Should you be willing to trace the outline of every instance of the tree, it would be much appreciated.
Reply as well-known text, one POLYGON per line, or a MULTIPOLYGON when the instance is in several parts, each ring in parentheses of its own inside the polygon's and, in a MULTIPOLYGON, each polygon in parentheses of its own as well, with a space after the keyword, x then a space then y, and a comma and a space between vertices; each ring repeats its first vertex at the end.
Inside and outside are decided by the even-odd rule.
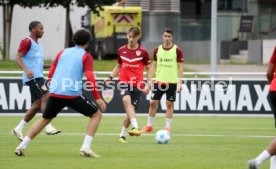
POLYGON ((4 7, 3 8, 3 60, 5 60, 9 58, 10 41, 11 33, 11 29, 12 19, 13 9, 15 5, 19 5, 25 7, 30 7, 35 6, 39 4, 39 0, 0 0, 0 6, 4 7))
POLYGON ((0 0, 0 4, 3 8, 3 58, 4 60, 9 59, 9 55, 10 43, 12 21, 13 9, 15 5, 18 5, 23 7, 27 7, 31 8, 36 6, 49 8, 59 6, 59 5, 63 6, 66 10, 66 28, 65 43, 65 47, 68 47, 70 38, 70 32, 72 33, 70 21, 70 5, 75 5, 81 7, 88 6, 92 11, 96 11, 96 8, 105 5, 110 5, 116 2, 116 0, 0 0))

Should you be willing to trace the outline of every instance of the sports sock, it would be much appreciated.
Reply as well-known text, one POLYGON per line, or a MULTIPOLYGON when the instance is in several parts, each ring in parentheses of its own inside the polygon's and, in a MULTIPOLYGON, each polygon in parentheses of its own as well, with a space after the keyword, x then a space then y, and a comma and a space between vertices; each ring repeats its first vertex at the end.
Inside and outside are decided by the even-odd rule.
POLYGON ((153 126, 154 117, 148 116, 147 126, 153 126))
POLYGON ((45 129, 50 129, 54 127, 52 126, 50 122, 49 124, 45 126, 45 129))
POLYGON ((166 124, 165 128, 172 128, 170 127, 171 125, 172 119, 170 119, 166 118, 166 124))
POLYGON ((120 137, 125 137, 127 133, 127 128, 124 127, 123 126, 120 134, 120 137))
POLYGON ((265 150, 255 159, 257 164, 258 165, 262 164, 262 163, 271 157, 271 156, 267 150, 265 150))
POLYGON ((25 126, 27 123, 23 118, 15 128, 16 129, 22 131, 25 126))
POLYGON ((276 169, 276 157, 274 154, 272 157, 271 155, 270 162, 270 169, 276 169))
POLYGON ((20 144, 19 146, 24 149, 27 147, 31 140, 28 136, 25 136, 23 140, 20 144))
POLYGON ((86 135, 83 142, 81 149, 86 149, 90 148, 90 146, 93 140, 93 137, 89 135, 86 135))
POLYGON ((133 127, 137 129, 138 129, 138 123, 136 118, 133 118, 130 120, 133 127))

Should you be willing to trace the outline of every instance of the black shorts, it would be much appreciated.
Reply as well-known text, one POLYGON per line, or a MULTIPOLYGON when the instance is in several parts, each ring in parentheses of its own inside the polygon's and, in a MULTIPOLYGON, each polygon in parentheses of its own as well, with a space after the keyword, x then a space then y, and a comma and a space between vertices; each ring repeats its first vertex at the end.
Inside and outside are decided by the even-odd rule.
POLYGON ((270 91, 269 94, 269 99, 270 97, 272 111, 274 115, 275 121, 276 119, 276 91, 270 91))
POLYGON ((25 83, 29 86, 29 87, 31 95, 31 98, 32 104, 35 100, 40 99, 41 99, 43 95, 47 93, 48 91, 47 80, 46 80, 43 78, 37 78, 32 80, 31 80, 25 83))
POLYGON ((153 86, 151 99, 154 100, 160 100, 162 97, 164 93, 166 93, 167 101, 171 101, 174 102, 176 98, 176 91, 177 85, 175 84, 160 84, 154 83, 153 86))
POLYGON ((142 92, 141 90, 140 90, 136 87, 128 85, 124 84, 126 85, 121 84, 123 85, 120 85, 119 90, 121 96, 123 97, 129 95, 131 98, 131 103, 135 108, 136 109, 137 109, 141 98, 142 92))
POLYGON ((43 114, 43 118, 47 119, 51 119, 55 117, 63 108, 67 106, 84 115, 90 117, 95 113, 98 111, 98 106, 93 102, 81 95, 81 96, 71 99, 59 98, 50 96, 47 102, 46 108, 44 113, 43 114))

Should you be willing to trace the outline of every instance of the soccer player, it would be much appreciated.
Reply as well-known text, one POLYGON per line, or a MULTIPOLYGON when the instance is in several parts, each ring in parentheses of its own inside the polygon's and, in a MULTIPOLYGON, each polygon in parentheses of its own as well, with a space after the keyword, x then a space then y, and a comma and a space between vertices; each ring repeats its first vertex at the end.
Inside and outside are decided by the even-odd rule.
POLYGON ((181 81, 183 74, 183 55, 181 49, 173 43, 173 30, 168 28, 164 30, 162 36, 163 44, 159 45, 158 47, 154 49, 153 57, 153 61, 151 69, 150 78, 152 78, 156 73, 155 80, 153 86, 151 99, 150 103, 149 114, 147 124, 144 128, 142 132, 151 132, 153 129, 153 122, 156 115, 157 107, 163 94, 166 93, 166 97, 167 99, 166 104, 167 108, 166 115, 166 124, 165 129, 170 132, 171 128, 171 124, 173 116, 173 111, 174 103, 176 95, 176 92, 180 92, 182 87, 181 85, 181 81))
POLYGON ((249 160, 248 163, 248 169, 260 169, 261 164, 270 158, 270 169, 276 169, 276 138, 274 138, 271 143, 266 150, 265 150, 261 153, 254 159, 249 160))
POLYGON ((93 73, 93 60, 91 55, 84 50, 89 46, 90 37, 90 33, 82 28, 73 35, 73 40, 76 46, 71 48, 67 48, 59 52, 55 60, 50 69, 48 77, 50 80, 50 96, 47 102, 46 108, 42 118, 37 121, 30 129, 22 142, 15 150, 15 154, 19 156, 24 155, 24 150, 33 138, 40 133, 43 128, 55 118, 58 113, 66 106, 68 106, 80 113, 90 118, 87 128, 87 132, 80 150, 80 154, 83 156, 94 157, 101 157, 91 150, 90 146, 101 119, 102 115, 95 102, 89 100, 82 95, 82 77, 84 72, 88 80, 85 86, 89 86, 102 112, 106 110, 105 102, 101 99, 98 91, 93 73))
MULTIPOLYGON (((49 68, 49 65, 44 65, 44 57, 43 50, 42 46, 38 43, 38 39, 42 37, 44 32, 43 25, 38 21, 32 21, 29 25, 30 36, 21 41, 16 57, 16 61, 19 66, 23 71, 23 84, 29 85, 31 95, 31 99, 32 103, 31 107, 25 114, 23 118, 19 123, 11 132, 21 141, 23 140, 23 136, 22 131, 24 127, 35 115, 40 110, 44 113, 46 103, 49 96, 48 90, 45 85, 46 82, 43 75, 43 68, 49 68)), ((57 134, 62 131, 56 129, 49 123, 45 128, 46 134, 51 135, 57 134)))
POLYGON ((140 38, 140 31, 138 27, 131 27, 128 32, 127 35, 128 40, 128 44, 125 45, 118 49, 118 63, 113 70, 110 76, 104 81, 107 83, 119 74, 119 88, 123 103, 126 114, 123 122, 123 126, 120 135, 119 141, 123 143, 127 143, 126 139, 126 135, 128 131, 130 136, 140 136, 140 131, 139 129, 135 111, 138 106, 142 92, 148 93, 150 89, 150 79, 149 77, 150 61, 148 53, 145 48, 144 48, 137 43, 140 38), (144 66, 145 66, 147 74, 147 81, 144 86, 143 76, 144 66), (134 127, 131 130, 127 131, 130 124, 134 127))
MULTIPOLYGON (((276 60, 276 47, 275 47, 271 57, 270 60, 270 62, 267 71, 267 78, 268 82, 270 85, 269 97, 271 101, 272 109, 274 116, 274 124, 276 128, 276 80, 275 76, 276 60)), ((274 138, 268 148, 262 152, 259 156, 254 159, 248 161, 248 169, 260 169, 260 165, 265 161, 270 158, 271 162, 270 167, 270 169, 276 169, 276 138, 274 138)))

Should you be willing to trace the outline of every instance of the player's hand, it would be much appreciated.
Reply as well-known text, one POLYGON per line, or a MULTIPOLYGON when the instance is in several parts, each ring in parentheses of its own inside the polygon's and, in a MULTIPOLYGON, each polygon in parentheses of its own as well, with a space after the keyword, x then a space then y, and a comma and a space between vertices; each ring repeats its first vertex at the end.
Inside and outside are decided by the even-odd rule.
POLYGON ((150 90, 151 85, 148 83, 146 83, 144 88, 143 91, 145 94, 148 94, 150 90))
POLYGON ((180 83, 178 84, 177 85, 177 93, 180 93, 182 89, 182 84, 180 83))
POLYGON ((100 99, 96 100, 96 101, 102 111, 105 112, 106 110, 106 106, 105 102, 101 99, 100 99))
POLYGON ((31 79, 34 77, 33 73, 29 70, 25 70, 25 72, 28 78, 31 79))
POLYGON ((112 80, 112 79, 113 78, 109 77, 105 79, 104 80, 105 84, 108 85, 109 85, 112 80))

